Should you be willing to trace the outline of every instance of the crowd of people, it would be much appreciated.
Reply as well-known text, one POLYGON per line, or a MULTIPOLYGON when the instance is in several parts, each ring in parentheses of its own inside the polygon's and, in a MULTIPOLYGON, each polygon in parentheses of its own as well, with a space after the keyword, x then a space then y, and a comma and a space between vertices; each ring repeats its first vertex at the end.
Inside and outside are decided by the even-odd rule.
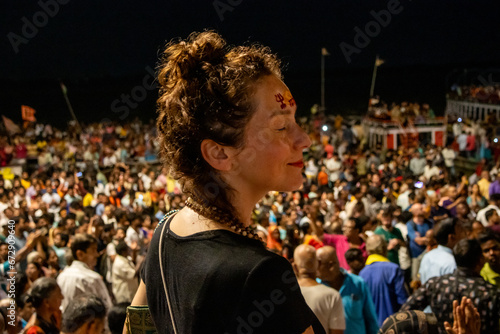
POLYGON ((380 120, 397 122, 405 125, 406 127, 409 123, 414 124, 420 124, 435 120, 436 116, 432 108, 427 103, 421 104, 414 102, 410 102, 404 101, 400 103, 396 103, 394 102, 389 105, 378 97, 370 99, 370 103, 367 115, 368 117, 380 120))
MULTIPOLYGON (((364 149, 366 142, 360 129, 342 124, 338 132, 325 139, 316 120, 303 124, 314 144, 307 150, 302 189, 289 193, 269 192, 255 207, 252 219, 258 234, 270 250, 292 261, 304 296, 326 328, 351 333, 376 333, 387 318, 400 310, 423 310, 429 306, 437 318, 439 331, 444 332, 444 321, 453 322, 453 301, 465 296, 471 298, 481 317, 482 333, 497 333, 500 296, 497 291, 500 281, 500 162, 483 160, 472 175, 461 175, 454 167, 455 151, 450 147, 444 148, 428 146, 394 151, 381 148, 371 151, 364 149), (334 312, 327 313, 315 300, 325 286, 333 288, 328 292, 334 312)), ((138 286, 141 265, 158 222, 170 210, 182 208, 186 199, 178 183, 159 165, 148 163, 148 156, 155 156, 154 128, 135 122, 127 125, 92 125, 83 130, 62 132, 47 126, 39 126, 22 136, 2 139, 2 150, 9 157, 1 163, 20 164, 24 169, 23 174, 0 179, 0 204, 2 283, 0 293, 4 307, 10 305, 9 292, 15 286, 16 330, 39 327, 46 333, 62 332, 71 333, 80 326, 94 327, 96 334, 105 327, 115 334, 122 331, 126 308, 131 302, 138 286), (71 320, 86 307, 103 311, 76 322, 71 320), (8 280, 12 262, 16 267, 15 283, 8 280)))
POLYGON ((492 104, 500 104, 500 85, 497 83, 493 83, 489 85, 474 85, 466 86, 454 85, 451 90, 448 94, 448 98, 458 100, 473 102, 485 103, 492 104))

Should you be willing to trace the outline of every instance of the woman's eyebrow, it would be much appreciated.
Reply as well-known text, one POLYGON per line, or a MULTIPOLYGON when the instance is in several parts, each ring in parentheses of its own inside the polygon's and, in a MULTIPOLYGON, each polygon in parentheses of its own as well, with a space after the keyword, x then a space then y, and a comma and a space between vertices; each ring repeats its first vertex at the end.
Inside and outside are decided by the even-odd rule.
POLYGON ((269 117, 270 118, 277 116, 284 115, 288 115, 292 113, 293 112, 289 109, 277 109, 273 111, 272 111, 269 117))

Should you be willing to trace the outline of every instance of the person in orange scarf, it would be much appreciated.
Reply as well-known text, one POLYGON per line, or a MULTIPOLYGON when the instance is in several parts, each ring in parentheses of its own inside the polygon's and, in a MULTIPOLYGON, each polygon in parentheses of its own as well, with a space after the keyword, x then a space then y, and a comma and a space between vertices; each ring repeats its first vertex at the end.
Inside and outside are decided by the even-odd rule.
POLYGON ((281 254, 282 250, 282 241, 280 237, 280 233, 279 228, 277 225, 270 225, 268 229, 267 244, 267 248, 271 251, 278 254, 281 254))

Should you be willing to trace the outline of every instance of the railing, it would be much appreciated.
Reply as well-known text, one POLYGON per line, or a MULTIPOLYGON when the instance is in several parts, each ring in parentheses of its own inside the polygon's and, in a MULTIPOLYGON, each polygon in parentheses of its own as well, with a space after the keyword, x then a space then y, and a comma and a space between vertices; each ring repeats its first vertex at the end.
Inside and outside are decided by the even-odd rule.
POLYGON ((452 119, 459 119, 457 118, 467 119, 484 122, 488 119, 488 115, 491 113, 495 114, 497 120, 500 120, 500 105, 466 101, 461 101, 448 99, 445 114, 452 119))
MULTIPOLYGON (((384 128, 401 128, 401 123, 396 121, 388 120, 384 120, 367 117, 363 118, 363 124, 370 126, 378 127, 380 126, 384 128)), ((423 119, 411 124, 411 127, 420 127, 436 125, 442 126, 445 122, 445 117, 436 117, 432 119, 423 119)))

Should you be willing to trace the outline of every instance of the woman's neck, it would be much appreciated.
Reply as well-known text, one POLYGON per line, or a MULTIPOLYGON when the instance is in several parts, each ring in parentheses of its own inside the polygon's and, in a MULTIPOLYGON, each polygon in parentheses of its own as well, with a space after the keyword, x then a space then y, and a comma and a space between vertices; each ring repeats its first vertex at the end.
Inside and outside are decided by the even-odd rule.
POLYGON ((52 323, 52 318, 51 320, 52 314, 52 312, 51 311, 44 308, 41 308, 36 310, 37 316, 45 321, 45 322, 53 324, 52 323))
POLYGON ((264 194, 260 195, 260 194, 253 197, 250 195, 244 195, 239 192, 233 196, 232 201, 233 206, 240 220, 246 227, 251 225, 252 221, 251 219, 251 215, 256 203, 263 197, 266 195, 264 194))

